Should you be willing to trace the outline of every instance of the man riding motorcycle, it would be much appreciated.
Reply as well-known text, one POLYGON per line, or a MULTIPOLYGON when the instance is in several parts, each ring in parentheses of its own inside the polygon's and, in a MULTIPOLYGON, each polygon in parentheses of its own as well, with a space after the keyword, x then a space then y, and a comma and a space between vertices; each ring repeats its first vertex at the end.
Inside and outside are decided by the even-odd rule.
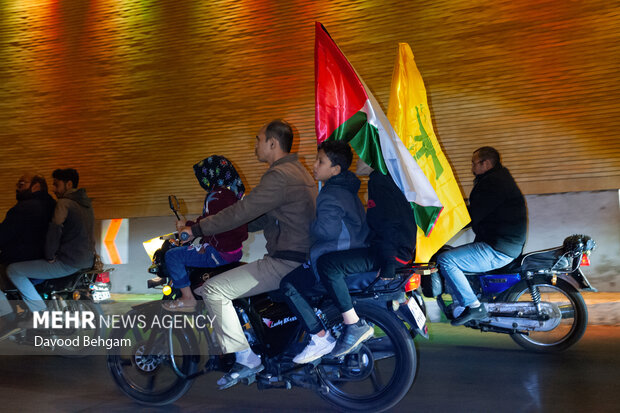
POLYGON ((466 309, 452 321, 452 325, 462 325, 469 321, 483 319, 488 315, 484 305, 478 300, 463 272, 482 272, 503 267, 520 255, 525 244, 527 225, 527 214, 524 197, 509 171, 501 165, 499 152, 492 147, 483 147, 474 151, 472 158, 472 171, 475 176, 474 186, 470 195, 469 211, 472 219, 472 228, 476 235, 474 242, 453 249, 440 254, 437 260, 440 272, 459 305, 466 309))
POLYGON ((280 120, 274 120, 261 128, 256 137, 255 151, 258 161, 269 163, 269 168, 254 189, 240 201, 212 216, 207 217, 191 227, 180 228, 180 232, 193 237, 212 235, 235 228, 258 218, 257 222, 251 224, 250 230, 264 229, 267 254, 261 259, 226 272, 205 282, 203 292, 204 301, 209 313, 216 317, 214 325, 216 340, 223 353, 236 353, 236 362, 231 371, 217 382, 221 389, 231 387, 243 379, 263 370, 261 359, 252 351, 243 331, 232 302, 235 298, 251 296, 278 289, 282 278, 306 260, 311 242, 309 231, 310 223, 315 214, 315 202, 317 191, 314 181, 303 165, 297 160, 297 155, 290 153, 293 140, 293 131, 289 124, 280 120))
MULTIPOLYGON (((7 279, 6 267, 13 263, 44 258, 45 236, 56 204, 55 200, 49 195, 47 183, 44 177, 27 171, 20 177, 16 185, 16 194, 17 204, 8 211, 4 220, 0 225, 0 288, 4 289, 10 285, 7 279)), ((11 306, 7 301, 4 293, 0 292, 0 316, 3 317, 0 333, 5 332, 13 326, 12 320, 7 319, 13 315, 11 306)))
MULTIPOLYGON (((47 231, 45 247, 45 259, 32 260, 10 264, 6 271, 10 279, 20 292, 26 304, 31 312, 44 311, 47 307, 29 278, 48 279, 59 278, 93 266, 95 255, 95 243, 93 235, 94 225, 94 214, 91 201, 83 187, 78 189, 79 175, 75 169, 57 169, 52 173, 54 190, 58 199, 51 222, 47 231)), ((26 327, 31 327, 32 323, 27 320, 22 324, 26 327)))

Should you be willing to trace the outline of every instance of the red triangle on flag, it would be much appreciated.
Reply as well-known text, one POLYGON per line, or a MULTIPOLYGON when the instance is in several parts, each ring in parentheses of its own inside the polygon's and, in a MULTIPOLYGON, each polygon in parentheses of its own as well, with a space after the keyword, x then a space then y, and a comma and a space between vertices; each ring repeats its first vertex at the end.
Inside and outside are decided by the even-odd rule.
POLYGON ((357 76, 353 68, 321 23, 315 22, 315 88, 316 98, 315 125, 318 145, 330 137, 332 133, 346 121, 361 110, 368 98, 364 87, 357 76))

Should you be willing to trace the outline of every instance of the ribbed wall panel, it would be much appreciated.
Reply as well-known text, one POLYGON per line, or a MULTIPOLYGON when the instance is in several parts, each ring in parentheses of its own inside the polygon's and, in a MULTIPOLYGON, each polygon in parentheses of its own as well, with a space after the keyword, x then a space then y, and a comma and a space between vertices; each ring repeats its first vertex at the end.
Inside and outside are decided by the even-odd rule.
POLYGON ((33 169, 49 176, 56 167, 76 167, 93 199, 98 218, 162 215, 168 213, 166 196, 172 192, 184 198, 192 213, 198 211, 204 194, 193 177, 192 164, 213 153, 227 156, 235 163, 249 188, 256 185, 266 166, 253 159, 254 136, 264 122, 280 117, 291 121, 301 138, 295 147, 308 167, 314 160, 314 20, 323 23, 386 110, 397 42, 409 42, 427 87, 437 135, 466 195, 471 187, 470 152, 483 145, 496 146, 525 193, 546 193, 619 188, 620 184, 620 4, 608 1, 525 0, 515 1, 309 1, 82 0, 6 0, 0 6, 0 178, 0 212, 15 204, 12 189, 21 171, 33 169))

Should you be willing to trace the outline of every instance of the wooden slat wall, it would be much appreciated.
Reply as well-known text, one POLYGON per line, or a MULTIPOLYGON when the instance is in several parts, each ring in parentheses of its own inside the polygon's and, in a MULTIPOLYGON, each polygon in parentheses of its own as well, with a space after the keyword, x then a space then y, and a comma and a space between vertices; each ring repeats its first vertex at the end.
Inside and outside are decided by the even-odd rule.
POLYGON ((620 3, 601 0, 581 1, 551 0, 489 1, 454 0, 436 1, 288 1, 100 0, 96 1, 6 0, 0 8, 0 183, 0 213, 15 203, 12 188, 22 170, 35 169, 49 177, 55 167, 76 167, 93 199, 98 218, 167 215, 166 195, 174 192, 185 199, 191 212, 199 210, 203 193, 193 177, 191 164, 213 153, 225 155, 235 162, 250 188, 255 185, 266 167, 253 159, 254 135, 264 122, 281 116, 295 125, 301 140, 295 146, 308 166, 314 159, 314 21, 321 21, 386 109, 392 72, 398 42, 409 42, 427 86, 437 134, 466 195, 471 188, 470 155, 478 146, 495 145, 525 193, 546 193, 620 188, 620 79, 620 3))

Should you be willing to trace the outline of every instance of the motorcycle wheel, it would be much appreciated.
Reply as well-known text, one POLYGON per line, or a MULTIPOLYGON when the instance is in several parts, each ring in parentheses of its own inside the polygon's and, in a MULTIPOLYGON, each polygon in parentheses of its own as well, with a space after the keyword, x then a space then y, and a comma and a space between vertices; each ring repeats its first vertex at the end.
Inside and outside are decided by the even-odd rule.
MULTIPOLYGON (((547 353, 563 351, 577 342, 584 334, 587 324, 587 308, 581 294, 567 282, 558 278, 555 286, 546 277, 536 276, 534 281, 540 292, 542 302, 550 302, 555 304, 560 308, 562 315, 559 325, 550 331, 531 331, 527 334, 516 333, 511 335, 512 339, 518 344, 524 348, 531 351, 547 353)), ((532 300, 526 281, 522 281, 513 287, 507 301, 531 302, 532 300)))
POLYGON ((413 383, 417 370, 417 358, 414 341, 405 325, 396 315, 387 309, 374 305, 361 303, 355 306, 357 314, 375 328, 374 337, 364 343, 358 352, 347 354, 341 364, 319 364, 318 370, 321 383, 326 386, 328 391, 320 393, 321 397, 339 408, 347 410, 380 412, 392 408, 406 395, 413 383))
MULTIPOLYGON (((132 346, 128 348, 116 347, 109 351, 107 358, 107 365, 116 384, 123 393, 132 399, 144 405, 151 406, 163 406, 174 402, 184 395, 191 387, 193 380, 181 377, 174 371, 170 355, 168 330, 153 330, 143 331, 137 324, 132 328, 124 328, 114 329, 109 338, 118 339, 127 338, 131 340, 132 346), (157 335, 154 339, 150 354, 144 354, 146 344, 152 333, 157 335)), ((174 360, 180 372, 185 376, 195 373, 198 365, 199 357, 195 356, 197 347, 196 339, 193 331, 189 329, 173 329, 173 342, 174 360)), ((137 316, 139 312, 131 311, 127 315, 137 316)))
POLYGON ((92 347, 84 345, 84 337, 90 340, 105 336, 105 326, 102 326, 98 319, 103 315, 101 306, 88 299, 82 299, 80 300, 47 300, 48 309, 52 311, 62 311, 72 313, 90 312, 95 314, 95 318, 93 321, 95 328, 90 328, 87 326, 82 326, 78 329, 74 328, 66 329, 57 329, 49 330, 54 333, 49 337, 53 339, 79 338, 77 346, 69 345, 63 345, 55 348, 55 352, 64 357, 73 358, 85 357, 92 351, 92 347), (59 305, 62 301, 63 305, 59 305))

